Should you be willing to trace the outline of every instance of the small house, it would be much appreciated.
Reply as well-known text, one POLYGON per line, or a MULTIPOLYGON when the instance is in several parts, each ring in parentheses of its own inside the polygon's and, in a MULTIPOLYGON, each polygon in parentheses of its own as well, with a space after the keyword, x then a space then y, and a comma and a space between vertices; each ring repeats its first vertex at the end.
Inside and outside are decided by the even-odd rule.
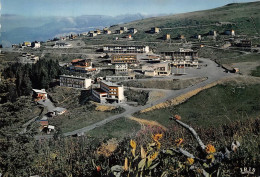
POLYGON ((164 34, 164 40, 170 40, 171 38, 170 34, 166 34, 165 36, 164 34))
POLYGON ((127 27, 120 27, 120 30, 124 30, 122 31, 127 32, 128 28, 127 30, 127 27))
POLYGON ((32 89, 33 91, 33 96, 35 99, 35 101, 44 100, 48 99, 47 98, 47 91, 46 93, 45 89, 37 90, 39 89, 32 89))
POLYGON ((116 30, 116 34, 123 34, 124 31, 122 30, 116 30))
POLYGON ((154 28, 151 28, 150 32, 154 34, 155 33, 159 33, 160 32, 160 28, 156 27, 152 27, 154 28))
POLYGON ((130 28, 129 31, 129 33, 136 34, 137 33, 137 29, 133 28, 130 28))

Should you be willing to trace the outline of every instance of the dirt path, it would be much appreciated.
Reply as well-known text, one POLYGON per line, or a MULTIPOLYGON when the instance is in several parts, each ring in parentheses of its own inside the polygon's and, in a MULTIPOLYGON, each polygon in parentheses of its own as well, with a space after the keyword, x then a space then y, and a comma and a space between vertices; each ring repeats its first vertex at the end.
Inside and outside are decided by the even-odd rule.
POLYGON ((155 121, 147 120, 134 117, 133 118, 132 116, 128 118, 131 120, 133 120, 141 124, 142 127, 144 127, 144 125, 148 125, 161 127, 163 130, 167 130, 168 129, 164 126, 155 121))

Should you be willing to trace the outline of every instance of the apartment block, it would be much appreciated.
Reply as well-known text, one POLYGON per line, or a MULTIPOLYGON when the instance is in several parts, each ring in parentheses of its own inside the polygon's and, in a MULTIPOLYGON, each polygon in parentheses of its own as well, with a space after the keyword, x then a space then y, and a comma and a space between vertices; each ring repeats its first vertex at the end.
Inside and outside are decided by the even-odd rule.
POLYGON ((114 54, 116 55, 112 55, 111 58, 111 62, 112 64, 119 63, 130 63, 128 64, 136 63, 137 61, 137 55, 131 54, 114 54))
POLYGON ((101 81, 100 84, 100 88, 94 89, 92 89, 92 95, 95 100, 101 103, 112 103, 117 102, 115 103, 120 103, 124 102, 124 87, 121 85, 116 84, 111 82, 103 81, 101 81))
POLYGON ((74 76, 64 75, 60 75, 60 86, 76 88, 82 89, 86 89, 91 86, 91 79, 90 79, 83 77, 74 76))
POLYGON ((103 52, 106 53, 148 53, 149 51, 149 46, 142 46, 144 45, 136 46, 120 46, 114 45, 110 45, 108 46, 104 46, 103 48, 103 52))

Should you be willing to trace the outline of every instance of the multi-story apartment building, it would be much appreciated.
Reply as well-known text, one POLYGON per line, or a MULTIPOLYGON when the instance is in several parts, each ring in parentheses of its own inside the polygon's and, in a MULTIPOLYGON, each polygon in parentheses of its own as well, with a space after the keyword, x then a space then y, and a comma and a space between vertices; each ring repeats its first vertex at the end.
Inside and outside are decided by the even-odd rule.
POLYGON ((123 102, 125 98, 124 97, 124 89, 123 85, 119 85, 114 83, 105 81, 101 81, 100 84, 100 88, 94 89, 92 89, 92 95, 95 100, 101 103, 114 102, 118 103, 122 103, 123 102))
POLYGON ((64 75, 60 75, 60 86, 69 87, 75 88, 86 89, 91 86, 91 79, 90 79, 83 77, 74 76, 64 75))
POLYGON ((130 63, 128 64, 136 63, 137 61, 137 55, 133 54, 114 54, 116 55, 112 55, 111 58, 111 62, 112 64, 119 63, 130 63))
POLYGON ((121 45, 123 46, 115 45, 110 45, 108 46, 104 46, 103 48, 103 52, 108 53, 148 53, 149 51, 149 46, 142 46, 144 45, 136 46, 125 46, 121 45))
POLYGON ((161 52, 161 56, 162 55, 164 59, 168 59, 171 60, 173 65, 178 66, 198 66, 198 52, 191 49, 184 49, 180 48, 179 51, 173 51, 161 52))
POLYGON ((116 63, 115 66, 115 73, 117 74, 128 73, 128 64, 126 63, 116 63))

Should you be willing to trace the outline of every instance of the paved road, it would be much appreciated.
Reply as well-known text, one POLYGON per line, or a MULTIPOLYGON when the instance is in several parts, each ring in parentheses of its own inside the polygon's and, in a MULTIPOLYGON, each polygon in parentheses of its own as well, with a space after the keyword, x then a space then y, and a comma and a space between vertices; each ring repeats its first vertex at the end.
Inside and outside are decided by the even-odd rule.
MULTIPOLYGON (((109 117, 104 120, 85 127, 71 132, 64 133, 65 136, 69 136, 84 132, 87 132, 94 129, 102 126, 114 120, 125 117, 129 117, 133 114, 137 112, 150 107, 166 101, 172 99, 189 92, 198 88, 202 87, 219 80, 228 77, 232 77, 235 75, 233 74, 223 72, 225 71, 221 67, 217 67, 217 64, 212 61, 208 59, 201 59, 205 65, 206 63, 208 67, 204 67, 200 69, 192 68, 187 69, 187 75, 184 76, 186 77, 191 76, 208 77, 208 79, 202 82, 180 90, 170 90, 158 89, 158 90, 162 91, 166 91, 167 92, 166 96, 149 104, 143 106, 133 107, 125 105, 122 106, 126 109, 126 111, 120 114, 109 117)), ((48 136, 43 135, 45 136, 36 136, 36 140, 37 139, 51 138, 51 135, 46 135, 48 136)), ((157 89, 148 89, 151 90, 157 90, 157 89)))

